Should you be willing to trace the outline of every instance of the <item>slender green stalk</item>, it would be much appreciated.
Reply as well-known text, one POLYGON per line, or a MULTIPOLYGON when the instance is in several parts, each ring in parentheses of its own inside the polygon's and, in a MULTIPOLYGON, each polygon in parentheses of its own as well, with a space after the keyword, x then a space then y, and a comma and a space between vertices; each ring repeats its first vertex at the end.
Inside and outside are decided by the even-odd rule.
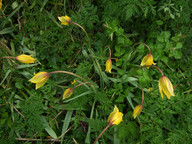
POLYGON ((15 58, 17 57, 5 56, 3 57, 0 58, 0 59, 9 58, 17 59, 15 58))
POLYGON ((74 87, 73 88, 73 89, 82 85, 87 84, 92 82, 87 82, 79 84, 74 87))
POLYGON ((87 82, 87 80, 86 80, 82 77, 71 72, 65 71, 52 71, 54 72, 50 72, 49 74, 58 73, 63 73, 75 76, 75 77, 79 78, 84 81, 86 81, 86 83, 91 83, 93 86, 95 90, 95 87, 93 83, 91 82, 87 82))
POLYGON ((109 49, 109 55, 110 53, 109 59, 111 59, 111 50, 109 46, 107 46, 109 49))
POLYGON ((84 32, 88 40, 89 46, 90 49, 91 47, 90 39, 85 29, 80 25, 79 24, 72 21, 70 22, 76 25, 81 28, 84 32))
POLYGON ((102 135, 109 127, 110 125, 111 127, 112 123, 109 123, 107 126, 100 134, 96 139, 93 144, 95 144, 102 135))
POLYGON ((67 74, 72 75, 81 79, 84 81, 88 81, 86 80, 82 77, 71 72, 65 71, 52 71, 54 72, 50 72, 49 74, 58 73, 63 73, 67 74))
POLYGON ((144 99, 144 91, 142 89, 142 104, 140 105, 143 105, 144 99))
POLYGON ((151 54, 151 50, 150 50, 149 46, 144 43, 135 43, 133 46, 133 47, 139 44, 143 44, 144 45, 148 48, 149 52, 149 54, 151 54))
POLYGON ((163 72, 162 71, 159 67, 152 65, 144 65, 146 66, 142 66, 136 69, 135 71, 137 71, 139 69, 146 67, 153 67, 159 70, 162 76, 164 76, 163 72))

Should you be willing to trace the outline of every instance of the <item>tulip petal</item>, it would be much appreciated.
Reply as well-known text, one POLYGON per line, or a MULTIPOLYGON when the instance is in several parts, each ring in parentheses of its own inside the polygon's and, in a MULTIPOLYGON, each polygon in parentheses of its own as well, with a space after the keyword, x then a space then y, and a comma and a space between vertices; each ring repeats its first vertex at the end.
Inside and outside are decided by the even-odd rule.
POLYGON ((119 111, 119 110, 116 106, 116 104, 112 113, 110 113, 108 120, 108 124, 110 120, 111 121, 119 111))
POLYGON ((0 11, 2 7, 2 0, 0 0, 0 11))
POLYGON ((160 94, 162 90, 163 91, 165 95, 166 95, 169 100, 171 96, 175 96, 172 83, 171 82, 166 76, 162 76, 159 81, 159 86, 160 94))
POLYGON ((69 97, 73 94, 73 88, 69 88, 65 90, 63 96, 63 100, 69 97))
POLYGON ((108 59, 106 62, 106 70, 104 71, 111 73, 112 66, 112 62, 111 59, 108 59))
POLYGON ((141 105, 137 105, 134 109, 133 115, 134 119, 141 113, 142 109, 142 105, 140 104, 141 105))
POLYGON ((36 90, 41 87, 45 85, 44 84, 49 80, 47 78, 46 80, 36 83, 36 90))
POLYGON ((35 76, 29 80, 31 83, 39 83, 43 81, 47 78, 47 72, 40 72, 37 74, 35 74, 35 76))
MULTIPOLYGON (((142 66, 146 65, 150 65, 155 64, 153 61, 153 56, 151 54, 147 54, 142 60, 141 64, 140 65, 142 66)), ((147 67, 148 70, 150 67, 147 67)))
POLYGON ((147 54, 142 60, 141 64, 139 65, 143 66, 146 65, 147 59, 148 59, 147 56, 147 54))
POLYGON ((172 83, 171 82, 168 78, 166 78, 166 82, 167 86, 168 89, 171 94, 171 96, 175 96, 172 83))
POLYGON ((71 20, 68 16, 60 16, 62 17, 58 17, 58 18, 62 25, 70 25, 68 24, 72 21, 71 20))
POLYGON ((26 55, 22 54, 24 55, 20 55, 16 57, 17 60, 23 63, 29 64, 30 63, 35 63, 35 59, 31 56, 30 55, 26 55))
POLYGON ((115 115, 115 119, 113 121, 113 126, 114 124, 118 125, 122 120, 123 114, 120 112, 119 112, 115 115))
POLYGON ((35 75, 35 76, 29 80, 31 83, 36 83, 36 89, 40 88, 41 87, 46 83, 49 78, 49 76, 50 76, 48 72, 40 72, 36 74, 35 75))
POLYGON ((161 79, 160 79, 158 84, 159 86, 159 91, 161 95, 162 99, 163 98, 163 94, 162 85, 161 79))
POLYGON ((120 111, 119 113, 119 109, 115 106, 113 112, 110 114, 108 119, 108 123, 111 123, 112 125, 116 124, 117 126, 122 120, 123 115, 120 111))

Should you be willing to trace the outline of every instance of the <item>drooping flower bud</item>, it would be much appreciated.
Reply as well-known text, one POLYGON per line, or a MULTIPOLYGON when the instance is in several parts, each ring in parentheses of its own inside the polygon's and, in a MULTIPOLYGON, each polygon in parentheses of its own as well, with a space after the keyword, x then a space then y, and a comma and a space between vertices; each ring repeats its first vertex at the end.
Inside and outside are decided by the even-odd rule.
POLYGON ((36 89, 40 88, 41 87, 46 83, 49 78, 49 76, 50 76, 48 72, 40 72, 36 74, 35 75, 35 76, 29 80, 31 83, 36 83, 36 89))
MULTIPOLYGON (((153 61, 153 56, 151 54, 147 54, 142 60, 141 65, 140 63, 141 66, 150 65, 155 65, 155 63, 153 61)), ((148 67, 147 67, 148 69, 150 68, 148 67)))
POLYGON ((104 71, 111 73, 112 66, 112 62, 110 58, 106 61, 106 70, 104 71))
POLYGON ((140 104, 141 105, 137 105, 134 109, 133 115, 134 119, 141 113, 142 109, 142 105, 140 104))
POLYGON ((31 56, 30 55, 26 55, 22 54, 24 55, 20 55, 16 57, 16 60, 20 61, 20 62, 28 64, 31 63, 35 63, 35 59, 31 56))
POLYGON ((62 17, 58 17, 58 18, 61 23, 61 25, 68 25, 72 22, 71 21, 70 17, 66 16, 60 16, 62 17))
POLYGON ((69 97, 73 94, 73 88, 69 88, 65 90, 63 96, 63 100, 69 97))
POLYGON ((159 89, 162 99, 163 97, 163 92, 167 97, 169 100, 171 96, 175 96, 173 86, 171 82, 166 76, 162 76, 159 80, 159 89))

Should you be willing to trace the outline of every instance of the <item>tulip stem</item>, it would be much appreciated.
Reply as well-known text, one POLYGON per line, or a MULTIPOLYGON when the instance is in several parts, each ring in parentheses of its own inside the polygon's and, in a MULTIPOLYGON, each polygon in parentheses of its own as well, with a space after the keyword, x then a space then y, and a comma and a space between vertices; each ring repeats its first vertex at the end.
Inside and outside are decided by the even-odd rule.
POLYGON ((159 67, 152 65, 146 65, 148 68, 148 66, 153 67, 159 70, 162 76, 164 76, 163 72, 162 71, 159 67))
POLYGON ((159 67, 152 65, 144 65, 146 66, 142 66, 135 70, 137 71, 139 69, 146 67, 153 67, 159 70, 162 76, 164 76, 163 72, 162 71, 159 67))
POLYGON ((144 99, 144 92, 142 88, 142 104, 140 105, 143 105, 144 99))
POLYGON ((111 58, 111 50, 109 46, 108 45, 110 55, 109 58, 110 60, 111 58))
POLYGON ((6 56, 2 57, 0 59, 7 58, 12 58, 16 59, 16 57, 6 56))
POLYGON ((87 82, 79 84, 74 87, 73 88, 73 89, 85 84, 90 83, 92 82, 87 82))
POLYGON ((63 73, 67 74, 72 75, 79 78, 84 81, 86 81, 84 84, 87 83, 91 83, 93 86, 95 90, 95 87, 93 83, 91 82, 86 82, 88 81, 86 80, 82 77, 71 72, 65 71, 52 71, 54 72, 50 72, 49 74, 58 73, 63 73))
POLYGON ((148 45, 144 43, 135 43, 133 46, 133 47, 139 44, 141 44, 145 45, 148 49, 149 50, 149 54, 151 54, 151 51, 148 45))
POLYGON ((109 127, 110 125, 111 127, 112 123, 109 123, 106 128, 102 131, 96 139, 93 144, 95 144, 102 135, 109 127))
POLYGON ((49 74, 58 73, 63 73, 67 74, 72 75, 81 79, 84 81, 88 81, 86 80, 80 76, 77 75, 73 73, 66 71, 52 71, 54 72, 50 72, 49 74))
POLYGON ((89 46, 90 49, 91 47, 90 40, 88 35, 85 29, 80 25, 79 24, 72 21, 70 22, 76 25, 81 28, 84 32, 88 40, 89 46))

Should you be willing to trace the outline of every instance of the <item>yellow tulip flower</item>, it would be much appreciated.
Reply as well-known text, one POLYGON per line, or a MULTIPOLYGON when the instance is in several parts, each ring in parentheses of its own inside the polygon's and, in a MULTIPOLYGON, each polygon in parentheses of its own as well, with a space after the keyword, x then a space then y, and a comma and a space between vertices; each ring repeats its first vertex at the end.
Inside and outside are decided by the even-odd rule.
MULTIPOLYGON (((141 64, 140 65, 142 66, 155 64, 154 65, 156 64, 153 62, 153 56, 151 54, 147 54, 142 60, 141 64)), ((150 68, 148 67, 147 67, 148 69, 150 68)))
POLYGON ((122 121, 123 115, 120 111, 119 113, 119 109, 115 106, 113 112, 112 111, 108 118, 108 123, 111 123, 112 125, 116 124, 117 125, 122 121))
POLYGON ((35 76, 29 80, 31 83, 36 83, 36 89, 40 88, 41 87, 46 83, 49 78, 49 76, 50 76, 48 72, 40 72, 36 74, 35 75, 35 76))
POLYGON ((28 64, 31 63, 35 63, 35 59, 29 55, 23 55, 25 54, 21 55, 20 55, 16 57, 16 60, 20 61, 20 62, 28 64))
POLYGON ((2 7, 2 0, 0 0, 0 11, 2 7))
POLYGON ((134 109, 133 115, 134 119, 141 113, 142 109, 142 105, 140 104, 141 105, 137 105, 134 109))
POLYGON ((71 21, 70 17, 66 16, 60 16, 62 17, 58 17, 58 18, 61 23, 61 25, 68 25, 72 22, 71 21))
POLYGON ((110 58, 106 61, 106 70, 104 71, 111 73, 112 66, 112 62, 110 58))
POLYGON ((73 94, 73 88, 69 88, 65 90, 63 96, 63 100, 69 97, 73 94))
POLYGON ((162 98, 163 98, 163 92, 167 97, 169 100, 171 96, 175 96, 173 86, 171 82, 166 76, 162 76, 159 80, 159 84, 158 82, 159 86, 159 90, 162 98))

